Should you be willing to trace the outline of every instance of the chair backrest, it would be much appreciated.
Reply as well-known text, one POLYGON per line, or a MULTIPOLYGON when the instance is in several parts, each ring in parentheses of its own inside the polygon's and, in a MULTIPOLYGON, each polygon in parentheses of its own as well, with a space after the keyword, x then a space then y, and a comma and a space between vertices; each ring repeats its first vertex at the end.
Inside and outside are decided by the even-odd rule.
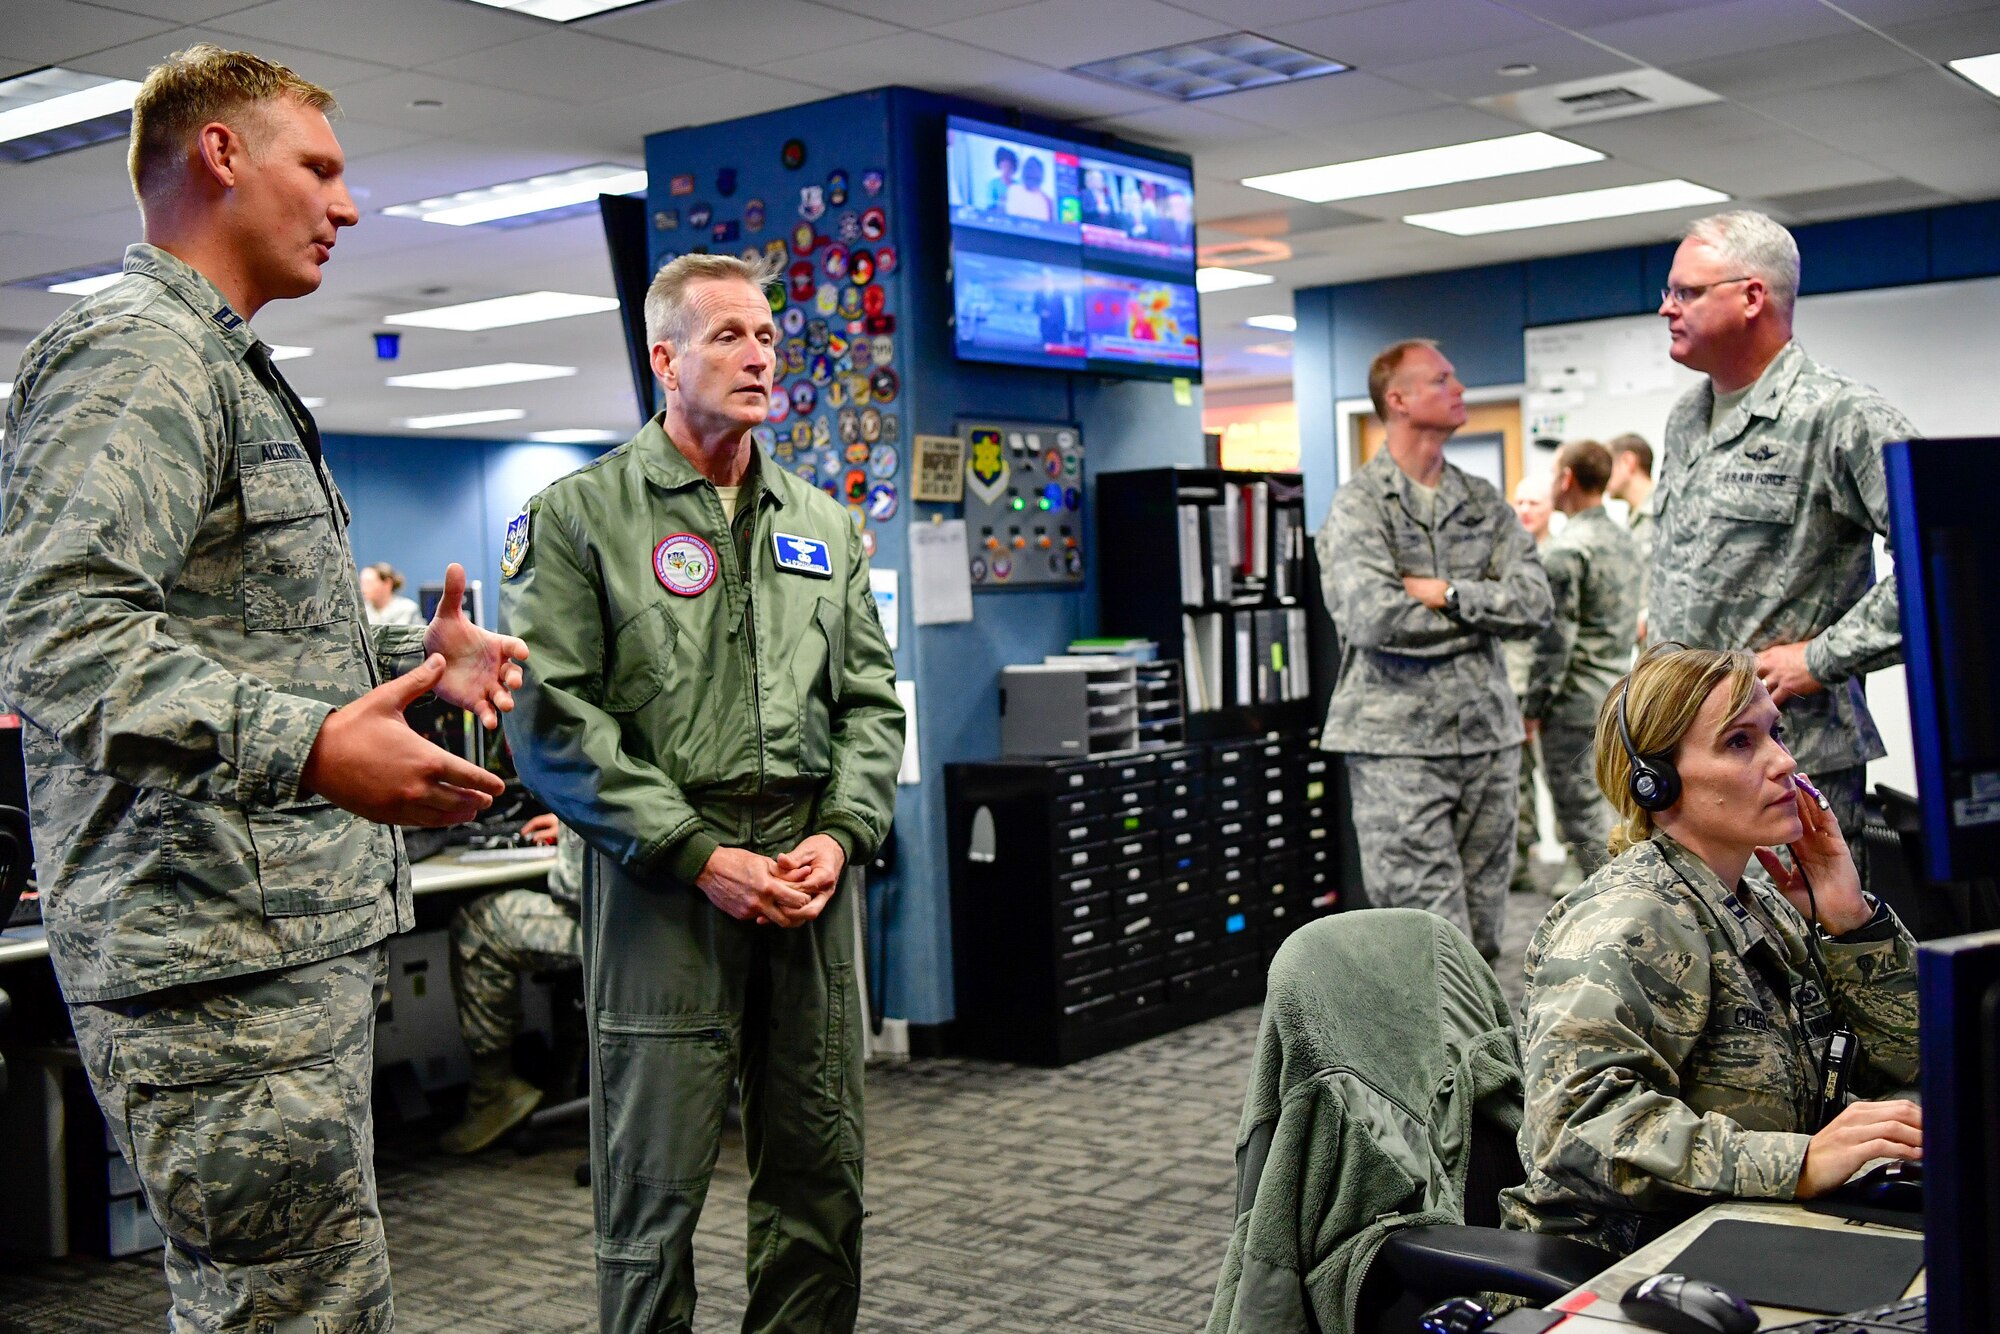
POLYGON ((0 806, 0 929, 4 929, 26 888, 32 868, 32 845, 28 815, 24 810, 10 806, 0 806))

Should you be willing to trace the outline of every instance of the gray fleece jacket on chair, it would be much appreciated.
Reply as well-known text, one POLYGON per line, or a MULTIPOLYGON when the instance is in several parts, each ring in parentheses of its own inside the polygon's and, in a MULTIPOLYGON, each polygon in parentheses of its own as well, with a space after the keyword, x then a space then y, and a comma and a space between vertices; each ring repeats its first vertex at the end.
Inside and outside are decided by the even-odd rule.
POLYGON ((1463 1198, 1473 1118, 1479 1114, 1511 1142, 1520 1125, 1523 1098, 1521 1063, 1511 1015, 1491 970, 1464 936, 1440 918, 1410 908, 1354 911, 1311 924, 1290 937, 1272 963, 1254 1065, 1237 1142, 1237 1217, 1207 1331, 1217 1334, 1350 1334, 1366 1270, 1391 1228, 1463 1221, 1463 1198))

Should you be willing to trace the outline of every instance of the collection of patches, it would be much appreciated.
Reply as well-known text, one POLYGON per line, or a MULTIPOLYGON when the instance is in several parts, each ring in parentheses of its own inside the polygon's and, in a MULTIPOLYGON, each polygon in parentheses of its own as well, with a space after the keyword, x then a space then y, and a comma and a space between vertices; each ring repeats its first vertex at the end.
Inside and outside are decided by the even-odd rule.
MULTIPOLYGON (((853 174, 837 167, 798 189, 797 221, 787 235, 741 246, 742 259, 767 262, 784 277, 767 290, 780 332, 768 418, 751 434, 774 460, 848 506, 868 554, 876 551, 873 527, 892 518, 899 508, 901 416, 893 407, 901 392, 888 278, 899 266, 883 196, 887 176, 877 167, 853 174)), ((722 250, 764 230, 772 221, 764 198, 746 198, 739 217, 717 219, 715 206, 698 199, 653 213, 653 227, 662 233, 687 229, 705 239, 689 250, 722 250)), ((801 172, 809 156, 803 140, 786 141, 779 156, 786 172, 801 172)), ((738 192, 737 170, 725 167, 715 172, 714 192, 727 201, 738 192)), ((690 173, 670 177, 670 197, 695 196, 698 179, 690 173)))

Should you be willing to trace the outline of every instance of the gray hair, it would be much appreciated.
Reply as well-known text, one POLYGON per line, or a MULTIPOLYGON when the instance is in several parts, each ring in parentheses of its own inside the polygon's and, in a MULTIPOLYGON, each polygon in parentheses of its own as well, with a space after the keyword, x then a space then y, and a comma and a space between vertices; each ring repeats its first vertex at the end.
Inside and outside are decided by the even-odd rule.
POLYGON ((677 257, 661 267, 650 284, 643 303, 648 348, 666 341, 678 349, 692 336, 692 311, 686 294, 695 283, 712 280, 741 280, 761 290, 777 280, 776 266, 761 255, 753 261, 727 255, 692 253, 677 257))
POLYGON ((1734 268, 1763 280, 1775 306, 1789 317, 1797 297, 1800 278, 1800 258, 1796 240, 1786 228, 1759 211, 1739 210, 1704 217, 1689 224, 1683 234, 1685 238, 1697 240, 1717 251, 1734 268))

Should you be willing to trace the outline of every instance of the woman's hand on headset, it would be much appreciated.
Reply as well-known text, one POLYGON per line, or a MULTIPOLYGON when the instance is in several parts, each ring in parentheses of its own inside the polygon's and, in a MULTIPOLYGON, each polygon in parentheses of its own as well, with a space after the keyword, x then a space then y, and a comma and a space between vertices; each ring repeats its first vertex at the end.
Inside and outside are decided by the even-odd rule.
POLYGON ((1818 923, 1832 936, 1843 935, 1868 923, 1874 911, 1863 895, 1860 878, 1847 843, 1836 818, 1796 785, 1793 796, 1804 827, 1800 838, 1788 846, 1796 865, 1788 867, 1771 848, 1756 848, 1755 855, 1771 876, 1774 884, 1802 915, 1812 920, 1816 910, 1818 923))

